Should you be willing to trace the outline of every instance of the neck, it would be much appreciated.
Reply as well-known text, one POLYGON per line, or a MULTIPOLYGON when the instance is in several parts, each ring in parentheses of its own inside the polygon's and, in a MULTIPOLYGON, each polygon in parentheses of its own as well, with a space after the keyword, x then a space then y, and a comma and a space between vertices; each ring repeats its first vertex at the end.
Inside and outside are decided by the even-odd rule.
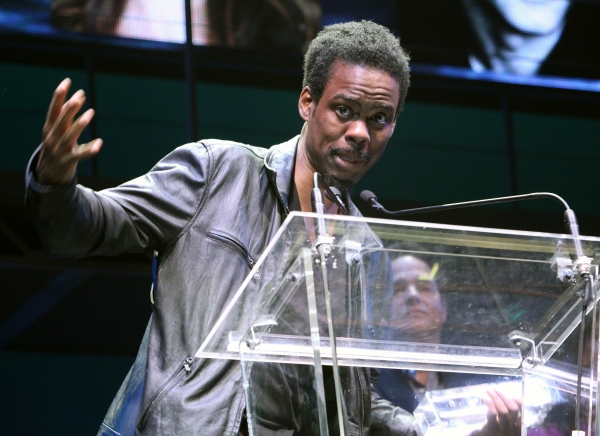
MULTIPOLYGON (((303 128, 299 139, 295 162, 294 181, 298 194, 302 212, 312 212, 311 197, 311 192, 314 187, 314 174, 315 170, 310 163, 306 151, 306 123, 303 128)), ((321 188, 321 192, 324 198, 325 210, 326 214, 337 214, 338 209, 337 205, 328 199, 321 188)))

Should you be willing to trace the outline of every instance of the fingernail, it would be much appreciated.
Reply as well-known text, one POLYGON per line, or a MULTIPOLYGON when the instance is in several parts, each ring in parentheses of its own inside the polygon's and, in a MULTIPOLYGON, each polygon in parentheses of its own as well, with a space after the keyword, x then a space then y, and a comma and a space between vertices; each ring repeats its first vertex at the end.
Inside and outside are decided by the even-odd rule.
POLYGON ((78 97, 76 98, 83 97, 85 95, 84 91, 80 89, 80 90, 77 91, 74 95, 74 97, 78 97))

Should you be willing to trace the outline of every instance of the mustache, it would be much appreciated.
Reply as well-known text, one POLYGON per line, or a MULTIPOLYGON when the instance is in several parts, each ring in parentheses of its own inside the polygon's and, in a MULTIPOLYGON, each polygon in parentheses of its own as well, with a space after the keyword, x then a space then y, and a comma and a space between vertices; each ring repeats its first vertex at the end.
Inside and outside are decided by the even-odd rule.
POLYGON ((368 153, 364 153, 354 149, 355 148, 347 148, 337 147, 329 149, 329 154, 332 156, 336 155, 343 156, 354 157, 358 157, 364 160, 368 163, 372 158, 368 153))

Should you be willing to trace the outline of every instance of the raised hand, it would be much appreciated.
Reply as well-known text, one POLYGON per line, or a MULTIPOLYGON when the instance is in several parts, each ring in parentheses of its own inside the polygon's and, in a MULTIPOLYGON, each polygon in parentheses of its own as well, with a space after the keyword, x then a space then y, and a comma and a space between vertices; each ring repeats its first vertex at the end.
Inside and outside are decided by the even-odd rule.
POLYGON ((86 144, 79 145, 77 141, 83 130, 90 122, 94 115, 94 109, 88 109, 78 119, 74 119, 85 103, 85 93, 81 90, 75 92, 68 101, 65 101, 71 85, 71 80, 67 78, 61 82, 55 91, 49 108, 45 124, 42 131, 42 145, 36 168, 36 180, 42 184, 52 185, 67 184, 72 178, 80 160, 88 158, 97 154, 102 146, 102 139, 95 139, 86 144))

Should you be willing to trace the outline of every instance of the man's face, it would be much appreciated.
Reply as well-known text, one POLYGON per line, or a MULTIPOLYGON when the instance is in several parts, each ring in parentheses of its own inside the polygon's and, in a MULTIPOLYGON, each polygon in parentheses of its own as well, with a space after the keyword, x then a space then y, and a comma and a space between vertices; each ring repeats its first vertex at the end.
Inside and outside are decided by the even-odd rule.
POLYGON ((341 61, 335 61, 331 68, 331 73, 321 98, 318 103, 314 100, 308 87, 302 91, 299 102, 299 113, 306 122, 305 157, 308 165, 312 170, 341 181, 343 185, 352 186, 379 160, 395 127, 396 112, 399 100, 399 82, 389 74, 373 68, 354 65, 341 61))
POLYGON ((432 332, 439 333, 446 319, 446 309, 435 281, 436 267, 432 270, 426 262, 409 255, 397 258, 391 262, 393 275, 394 289, 394 297, 390 325, 393 329, 413 333, 423 333, 432 332))
POLYGON ((562 26, 565 15, 570 4, 570 0, 484 0, 492 4, 509 24, 521 33, 543 35, 551 32, 562 26))

